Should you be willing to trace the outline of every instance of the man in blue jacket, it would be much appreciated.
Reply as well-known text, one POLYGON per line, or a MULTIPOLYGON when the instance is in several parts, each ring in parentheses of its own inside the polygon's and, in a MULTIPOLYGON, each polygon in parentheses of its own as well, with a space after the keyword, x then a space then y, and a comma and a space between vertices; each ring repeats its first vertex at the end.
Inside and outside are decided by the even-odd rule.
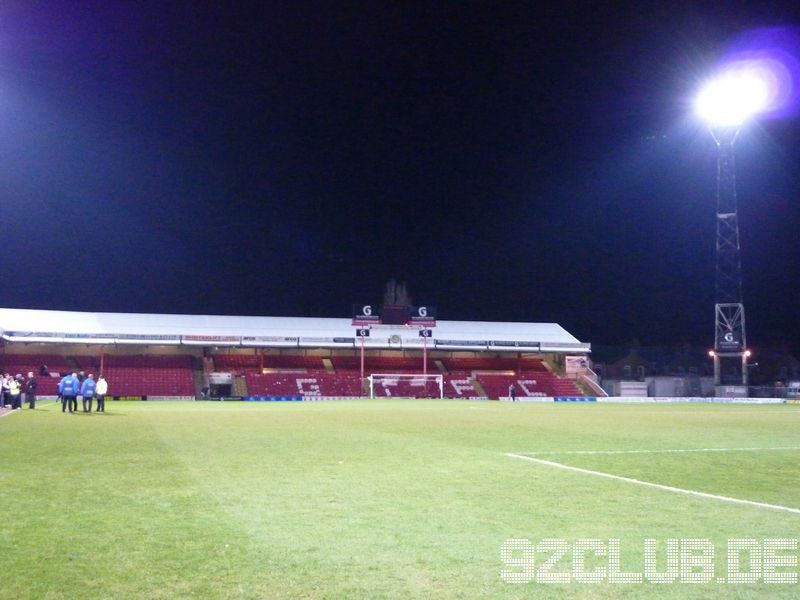
POLYGON ((95 395, 96 383, 93 374, 89 374, 83 382, 81 389, 82 403, 84 412, 92 412, 92 400, 95 395), (87 402, 88 404, 88 411, 87 408, 87 402))
POLYGON ((79 384, 76 373, 72 373, 67 375, 61 379, 58 386, 58 390, 62 398, 62 413, 65 412, 67 407, 69 407, 69 412, 72 413, 77 411, 77 396, 79 392, 79 384))

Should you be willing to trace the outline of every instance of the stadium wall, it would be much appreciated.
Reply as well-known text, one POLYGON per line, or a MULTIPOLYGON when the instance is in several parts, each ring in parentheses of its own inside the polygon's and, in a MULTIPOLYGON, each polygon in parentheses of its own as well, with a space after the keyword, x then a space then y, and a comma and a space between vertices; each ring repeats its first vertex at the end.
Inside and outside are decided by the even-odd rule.
POLYGON ((724 404, 786 404, 786 399, 782 398, 743 398, 721 397, 625 397, 611 396, 604 398, 598 398, 598 402, 605 403, 634 404, 655 404, 678 403, 701 403, 724 404))
MULTIPOLYGON (((630 404, 664 404, 687 403, 710 404, 747 404, 774 405, 792 403, 797 401, 775 398, 730 398, 714 397, 704 398, 662 397, 658 398, 648 397, 635 398, 631 397, 525 397, 519 398, 515 402, 544 404, 555 403, 573 404, 577 403, 630 404)), ((269 396, 249 396, 241 398, 215 398, 214 401, 279 402, 314 402, 358 399, 375 401, 396 400, 405 400, 409 398, 397 397, 388 398, 384 397, 368 398, 336 397, 269 396)), ((466 398, 461 400, 484 401, 493 401, 486 398, 466 398)), ((503 402, 511 402, 510 398, 504 397, 497 400, 503 402)), ((431 397, 432 402, 440 399, 431 397)), ((444 401, 453 400, 452 398, 445 398, 444 401)))

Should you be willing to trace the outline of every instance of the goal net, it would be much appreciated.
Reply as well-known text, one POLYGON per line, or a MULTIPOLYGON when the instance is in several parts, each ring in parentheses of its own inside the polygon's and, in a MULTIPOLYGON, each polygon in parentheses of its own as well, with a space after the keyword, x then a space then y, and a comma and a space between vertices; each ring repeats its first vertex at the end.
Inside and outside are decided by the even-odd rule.
POLYGON ((369 398, 384 397, 421 398, 444 398, 444 385, 443 374, 373 374, 368 376, 369 398))

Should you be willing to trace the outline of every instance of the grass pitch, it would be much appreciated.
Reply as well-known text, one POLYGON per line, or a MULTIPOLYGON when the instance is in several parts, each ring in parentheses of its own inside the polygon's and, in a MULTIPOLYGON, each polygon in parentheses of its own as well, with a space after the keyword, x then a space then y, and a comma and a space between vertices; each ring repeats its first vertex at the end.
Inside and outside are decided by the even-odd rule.
MULTIPOLYGON (((725 570, 724 544, 728 538, 800 538, 800 514, 684 495, 510 458, 505 453, 523 454, 563 464, 718 495, 800 509, 800 449, 800 437, 800 406, 645 405, 574 405, 479 402, 382 400, 310 403, 108 403, 106 415, 64 415, 51 403, 0 418, 0 500, 6 513, 0 523, 0 598, 92 598, 443 597, 447 598, 614 597, 799 597, 800 584, 560 584, 510 584, 501 579, 500 547, 507 538, 620 540, 622 565, 625 571, 641 572, 643 539, 704 538, 715 544, 718 573, 725 570), (728 449, 722 452, 601 454, 597 451, 728 449)), ((570 570, 569 557, 554 570, 570 570)))

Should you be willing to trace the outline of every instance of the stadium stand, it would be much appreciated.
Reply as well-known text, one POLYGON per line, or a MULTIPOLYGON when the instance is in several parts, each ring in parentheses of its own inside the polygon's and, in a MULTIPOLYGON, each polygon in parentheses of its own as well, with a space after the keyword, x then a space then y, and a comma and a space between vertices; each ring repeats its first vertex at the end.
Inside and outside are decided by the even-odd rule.
MULTIPOLYGON (((359 397, 363 394, 360 382, 360 357, 343 355, 330 357, 336 372, 326 371, 323 357, 286 354, 264 354, 263 362, 266 373, 261 370, 262 357, 253 353, 213 354, 215 369, 244 375, 249 395, 274 396, 340 397, 345 396, 359 397)), ((582 392, 573 381, 551 373, 542 360, 537 358, 483 357, 450 357, 429 361, 429 373, 438 373, 437 362, 449 370, 444 375, 444 395, 448 398, 496 398, 508 396, 508 387, 514 383, 518 397, 556 396, 582 396, 582 392)), ((196 392, 190 355, 109 355, 103 359, 104 373, 115 396, 195 397, 196 392)), ((55 395, 59 376, 71 370, 99 373, 99 357, 92 355, 63 356, 54 354, 4 354, 2 358, 2 370, 14 373, 36 372, 40 382, 40 395, 55 395), (39 366, 45 363, 55 376, 49 377, 39 375, 39 366)), ((421 383, 409 379, 387 380, 375 387, 378 397, 411 397, 438 396, 438 385, 431 381, 421 383)), ((367 356, 365 360, 365 373, 421 373, 420 357, 367 356)))
POLYGON ((192 357, 189 355, 106 355, 104 361, 104 366, 107 368, 111 367, 116 368, 183 369, 192 370, 192 357))
POLYGON ((247 373, 246 377, 249 394, 255 396, 291 396, 314 397, 358 397, 362 395, 359 374, 333 374, 322 371, 311 371, 307 373, 247 373))
POLYGON ((323 370, 324 366, 321 356, 308 356, 300 355, 296 356, 290 355, 269 355, 264 355, 264 368, 282 369, 298 369, 323 370))
POLYGON ((475 381, 468 372, 452 372, 444 375, 444 394, 446 398, 460 399, 486 398, 485 394, 481 393, 478 389, 475 381))
POLYGON ((196 393, 192 373, 192 357, 187 355, 107 355, 104 359, 104 373, 114 396, 126 396, 130 395, 194 397, 196 393))
MULTIPOLYGON (((196 393, 192 369, 192 357, 188 355, 110 355, 103 357, 103 373, 108 381, 111 396, 152 396, 175 397, 194 397, 196 393)), ((87 373, 99 373, 101 360, 96 356, 76 355, 72 357, 77 368, 87 373)))
MULTIPOLYGON (((421 357, 400 357, 378 356, 367 356, 365 359, 365 370, 367 374, 372 373, 421 373, 423 369, 423 362, 421 357)), ((337 372, 347 371, 360 372, 360 356, 334 356, 330 359, 337 372)), ((435 372, 436 368, 433 361, 429 361, 429 371, 435 372)))
POLYGON ((490 398, 499 398, 508 396, 509 387, 514 384, 518 397, 541 397, 556 396, 575 397, 583 395, 574 382, 567 379, 562 379, 547 372, 540 372, 533 375, 527 375, 523 374, 513 375, 482 373, 477 374, 476 378, 490 398))
POLYGON ((444 364, 448 371, 477 371, 481 370, 490 371, 547 371, 541 359, 532 358, 490 357, 452 357, 442 359, 442 363, 444 364))
MULTIPOLYGON (((60 375, 68 371, 104 372, 113 395, 164 397, 207 395, 282 395, 359 396, 363 394, 361 378, 361 349, 366 347, 365 374, 397 375, 420 374, 423 369, 423 347, 428 350, 427 373, 442 375, 446 397, 505 397, 510 380, 526 387, 522 395, 541 393, 579 395, 574 381, 556 377, 566 354, 586 356, 592 349, 554 323, 516 323, 436 320, 435 329, 428 330, 428 345, 421 343, 418 326, 385 328, 370 324, 372 334, 367 344, 359 344, 353 330, 356 318, 338 318, 71 312, 0 308, 0 370, 18 373, 36 372, 41 380, 41 394, 50 396, 60 375), (44 378, 39 372, 42 363, 57 376, 44 378)), ((398 386, 384 385, 380 395, 417 394, 413 379, 398 377, 398 386)))
POLYGON ((376 382, 374 386, 375 397, 429 398, 437 398, 440 394, 438 382, 429 379, 397 378, 385 377, 376 382))
MULTIPOLYGON (((591 352, 591 345, 580 341, 556 323, 540 323, 438 320, 427 331, 427 344, 421 342, 419 323, 406 327, 368 323, 372 333, 367 344, 352 335, 362 313, 354 312, 352 318, 284 317, 79 312, 0 308, 0 365, 5 371, 38 373, 43 362, 54 373, 81 370, 99 375, 101 363, 113 394, 157 396, 192 396, 215 385, 215 394, 284 393, 298 389, 298 382, 264 377, 269 374, 309 375, 321 395, 361 395, 361 353, 366 346, 365 374, 414 374, 423 371, 423 347, 428 351, 427 373, 443 375, 447 397, 496 397, 508 393, 504 380, 484 378, 485 374, 536 380, 531 393, 574 394, 579 390, 573 382, 557 377, 565 355, 586 356, 591 352), (214 372, 231 373, 232 378, 216 376, 214 372)), ((47 395, 48 382, 41 390, 47 395)))
POLYGON ((28 372, 34 372, 38 381, 38 394, 44 396, 57 394, 57 386, 61 376, 71 369, 64 356, 53 354, 3 354, 1 371, 8 372, 13 375, 20 374, 26 377, 28 372), (46 366, 51 375, 41 374, 39 370, 41 366, 46 366))
POLYGON ((40 366, 45 365, 50 370, 62 373, 72 368, 68 363, 66 357, 55 354, 13 354, 9 353, 0 355, 0 361, 2 364, 2 369, 10 371, 17 367, 24 367, 26 371, 34 371, 38 376, 40 366))
MULTIPOLYGON (((357 355, 334 355, 327 361, 334 371, 326 370, 324 357, 283 353, 275 354, 235 353, 212 354, 215 370, 228 371, 245 377, 249 396, 362 396, 362 390, 359 379, 362 359, 357 355)), ((447 357, 428 360, 429 374, 440 373, 442 365, 447 371, 444 375, 444 396, 448 398, 496 398, 508 396, 508 387, 514 382, 519 397, 554 396, 581 396, 581 392, 572 380, 563 379, 551 373, 542 359, 533 357, 447 357)), ((422 357, 367 355, 364 361, 365 374, 413 374, 422 372, 422 357)), ((385 379, 374 387, 378 397, 438 397, 438 385, 432 381, 424 382, 402 378, 397 380, 385 379)))
POLYGON ((260 369, 260 357, 254 354, 248 354, 235 353, 231 354, 212 354, 214 368, 219 371, 243 371, 249 369, 260 369))
POLYGON ((300 369, 321 370, 325 368, 321 356, 316 356, 275 354, 266 354, 262 356, 251 354, 232 353, 230 354, 216 354, 212 355, 216 369, 220 371, 232 370, 242 372, 256 370, 260 370, 263 361, 263 367, 267 369, 300 369))
POLYGON ((105 376, 109 383, 110 393, 116 396, 162 396, 195 397, 195 389, 191 373, 187 374, 184 370, 176 369, 120 368, 116 366, 105 369, 105 376))

